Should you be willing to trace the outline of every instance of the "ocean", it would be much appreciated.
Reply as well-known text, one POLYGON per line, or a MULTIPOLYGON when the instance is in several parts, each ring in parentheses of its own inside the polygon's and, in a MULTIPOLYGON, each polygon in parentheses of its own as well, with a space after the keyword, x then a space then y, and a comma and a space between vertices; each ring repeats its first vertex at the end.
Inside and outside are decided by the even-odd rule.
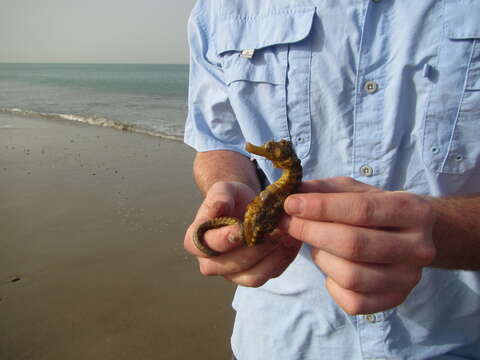
POLYGON ((25 116, 33 118, 44 118, 68 121, 73 121, 137 132, 178 140, 182 140, 187 108, 188 65, 142 64, 16 64, 0 63, 0 112, 25 116))

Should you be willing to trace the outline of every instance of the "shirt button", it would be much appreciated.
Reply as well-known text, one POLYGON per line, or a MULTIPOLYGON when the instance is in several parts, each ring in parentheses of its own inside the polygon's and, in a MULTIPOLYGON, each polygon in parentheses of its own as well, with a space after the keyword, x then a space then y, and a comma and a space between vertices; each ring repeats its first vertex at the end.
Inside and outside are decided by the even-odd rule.
POLYGON ((365 315, 365 320, 369 322, 370 323, 375 323, 376 321, 376 316, 373 314, 367 314, 369 315, 365 315))
POLYGON ((364 86, 364 90, 368 93, 371 94, 375 93, 378 89, 378 84, 376 82, 372 81, 367 81, 364 86))
POLYGON ((360 173, 365 176, 369 177, 373 176, 373 174, 374 172, 372 167, 367 165, 362 165, 360 169, 360 173))

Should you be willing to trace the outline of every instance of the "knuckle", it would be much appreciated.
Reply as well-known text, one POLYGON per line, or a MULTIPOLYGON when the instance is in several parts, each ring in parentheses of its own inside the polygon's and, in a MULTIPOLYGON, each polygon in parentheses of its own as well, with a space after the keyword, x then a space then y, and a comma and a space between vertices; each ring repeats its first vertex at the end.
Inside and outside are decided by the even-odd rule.
POLYGON ((317 196, 314 201, 309 201, 309 197, 306 197, 306 212, 314 212, 316 216, 316 217, 323 218, 321 219, 326 218, 328 208, 327 199, 321 196, 317 196))
POLYGON ((400 192, 394 192, 390 193, 393 197, 391 198, 395 205, 395 207, 399 212, 410 211, 411 211, 411 207, 412 203, 417 202, 416 198, 417 196, 411 193, 402 191, 400 192))
POLYGON ((422 199, 419 203, 418 208, 418 212, 419 218, 423 220, 428 224, 433 224, 435 217, 435 213, 431 204, 427 201, 422 199))
POLYGON ((362 279, 361 274, 357 271, 356 271, 352 269, 348 271, 345 271, 343 276, 342 283, 342 287, 349 290, 354 291, 360 291, 362 287, 362 279))
POLYGON ((353 202, 351 210, 352 212, 352 219, 354 223, 359 224, 364 224, 366 225, 370 223, 373 218, 375 214, 376 206, 375 202, 373 199, 362 196, 358 196, 353 202))
MULTIPOLYGON (((297 229, 296 233, 298 237, 296 238, 300 240, 304 240, 307 238, 308 232, 306 222, 305 220, 299 219, 297 223, 297 229)), ((296 237, 295 235, 294 237, 296 237)))
POLYGON ((351 230, 346 230, 343 236, 344 248, 344 254, 347 259, 354 260, 361 259, 363 253, 365 249, 365 241, 357 231, 351 230))
POLYGON ((323 219, 327 216, 329 209, 328 197, 323 196, 318 194, 301 194, 299 195, 294 195, 295 198, 301 199, 303 206, 301 211, 298 215, 301 217, 308 217, 312 216, 315 218, 323 219))
POLYGON ((342 307, 347 314, 352 315, 357 315, 364 314, 367 312, 365 308, 364 302, 361 296, 350 296, 342 305, 342 307))
POLYGON ((260 286, 264 285, 267 280, 262 278, 258 276, 248 276, 241 280, 241 285, 248 287, 255 288, 262 287, 260 286))
POLYGON ((422 244, 416 248, 415 257, 416 258, 419 265, 426 266, 432 263, 434 260, 436 256, 436 248, 432 245, 434 244, 422 244))
POLYGON ((407 212, 411 214, 412 218, 416 219, 418 223, 433 223, 435 216, 433 208, 429 202, 425 199, 415 194, 404 192, 400 193, 396 193, 396 199, 395 207, 398 211, 399 214, 407 212))
POLYGON ((434 213, 433 208, 430 203, 426 200, 414 195, 410 195, 415 198, 412 202, 413 205, 411 210, 419 222, 426 222, 428 223, 433 222, 434 218, 434 213))
POLYGON ((217 275, 217 274, 214 268, 210 262, 209 263, 208 259, 200 259, 199 262, 199 270, 202 275, 207 276, 212 276, 217 275))
POLYGON ((335 301, 347 314, 352 315, 357 315, 366 313, 365 298, 362 294, 351 291, 344 289, 339 289, 338 286, 334 285, 335 283, 331 278, 327 278, 325 282, 326 287, 328 291, 335 301))

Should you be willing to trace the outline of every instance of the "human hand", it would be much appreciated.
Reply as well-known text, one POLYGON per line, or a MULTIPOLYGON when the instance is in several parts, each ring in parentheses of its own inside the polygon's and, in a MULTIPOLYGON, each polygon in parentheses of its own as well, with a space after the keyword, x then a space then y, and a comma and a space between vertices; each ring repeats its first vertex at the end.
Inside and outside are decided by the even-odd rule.
POLYGON ((204 238, 205 243, 212 249, 221 253, 219 256, 209 257, 199 250, 193 243, 192 236, 195 230, 201 223, 219 216, 233 216, 241 220, 248 204, 255 196, 255 192, 245 184, 237 182, 218 182, 211 187, 199 209, 193 222, 187 230, 184 241, 184 246, 187 251, 197 257, 199 264, 200 271, 203 275, 210 276, 216 275, 221 276, 237 284, 252 287, 257 287, 262 285, 270 279, 281 275, 296 256, 302 244, 288 235, 279 231, 271 238, 261 244, 250 247, 246 247, 240 240, 239 225, 227 226, 206 232, 204 238))
POLYGON ((301 194, 295 194, 286 199, 284 206, 288 216, 280 227, 295 238, 312 246, 312 257, 317 266, 326 274, 326 287, 334 300, 349 314, 366 314, 386 310, 402 303, 421 279, 422 269, 433 261, 435 254, 435 249, 432 239, 432 231, 434 219, 432 208, 427 200, 407 192, 388 192, 345 177, 310 181, 302 184, 301 194))

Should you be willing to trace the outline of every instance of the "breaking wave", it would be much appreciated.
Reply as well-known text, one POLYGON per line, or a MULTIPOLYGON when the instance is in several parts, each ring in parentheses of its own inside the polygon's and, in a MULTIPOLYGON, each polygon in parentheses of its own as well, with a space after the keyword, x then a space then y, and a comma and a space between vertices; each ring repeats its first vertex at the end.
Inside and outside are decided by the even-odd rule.
POLYGON ((121 123, 121 122, 105 118, 106 117, 89 116, 85 116, 73 114, 51 113, 38 112, 16 108, 4 108, 0 107, 0 112, 28 117, 39 118, 54 120, 61 120, 72 121, 86 124, 111 128, 119 130, 131 132, 163 138, 182 142, 183 138, 180 134, 168 134, 167 132, 145 129, 135 125, 121 123))

